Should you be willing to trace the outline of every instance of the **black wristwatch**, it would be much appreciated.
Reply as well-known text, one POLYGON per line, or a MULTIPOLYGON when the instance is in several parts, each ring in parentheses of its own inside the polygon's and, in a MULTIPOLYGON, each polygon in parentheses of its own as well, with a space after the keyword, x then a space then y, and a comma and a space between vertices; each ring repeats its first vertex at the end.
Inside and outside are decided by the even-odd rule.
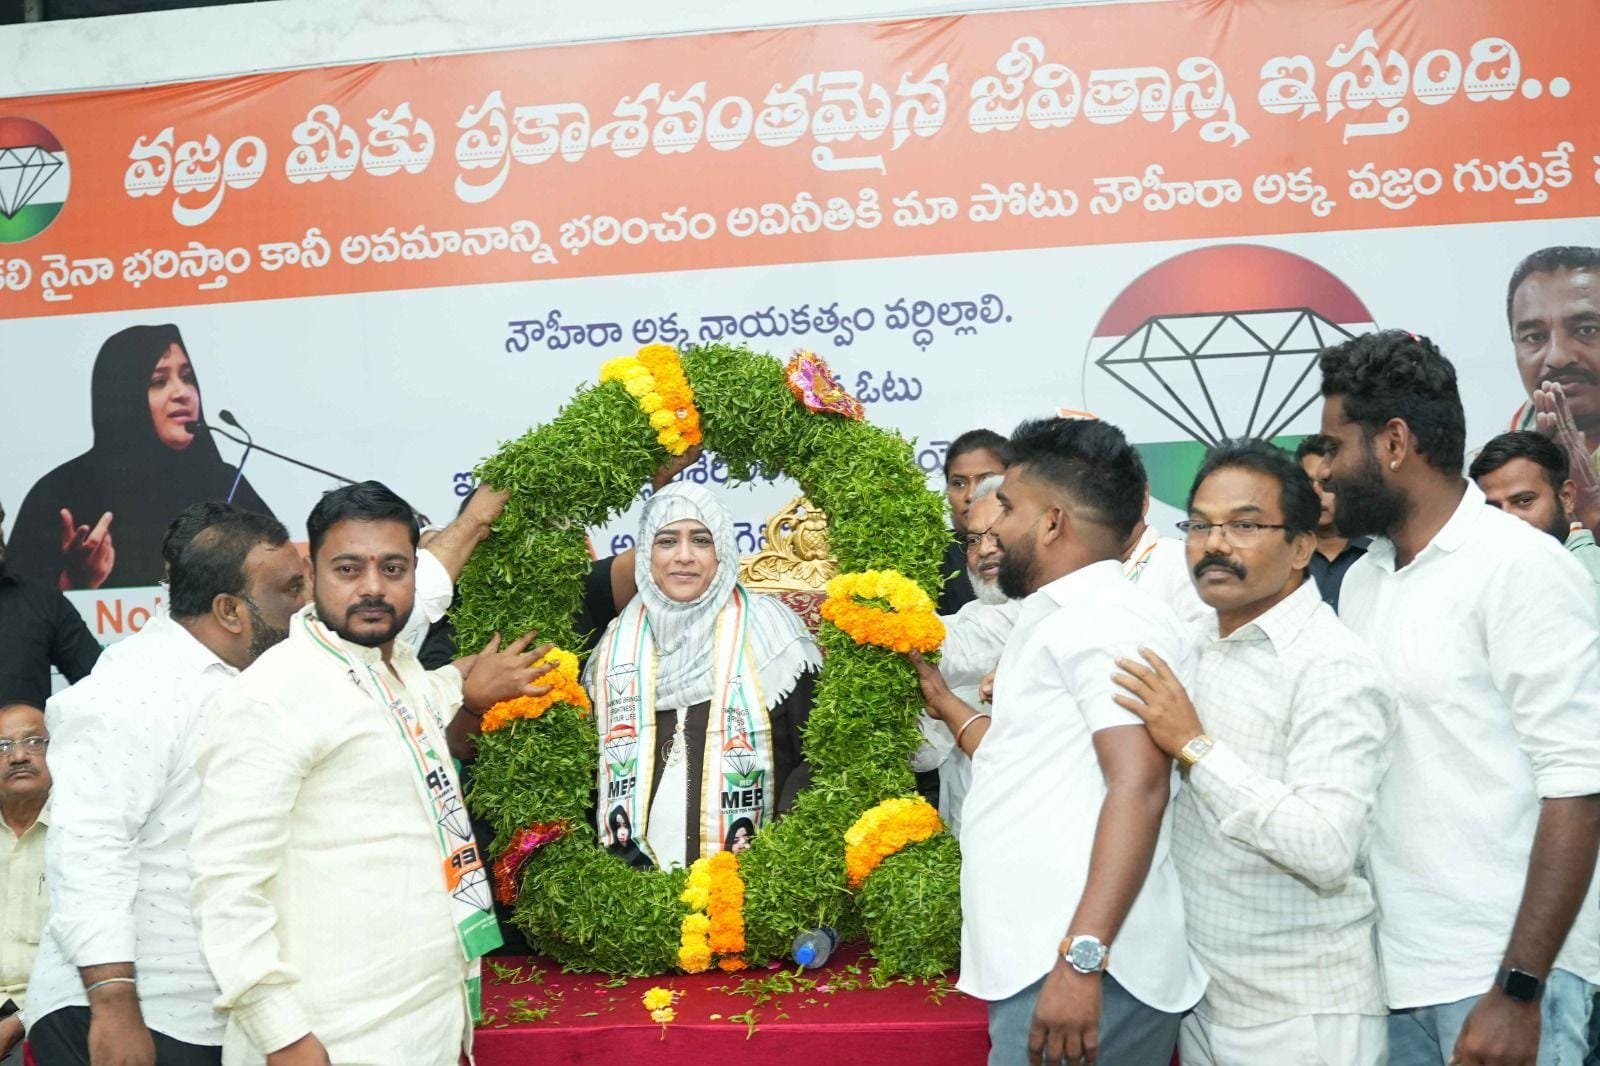
POLYGON ((1529 1003, 1537 1001, 1542 994, 1544 983, 1540 978, 1528 972, 1509 967, 1502 967, 1497 972, 1495 984, 1509 998, 1522 1002, 1529 1003))

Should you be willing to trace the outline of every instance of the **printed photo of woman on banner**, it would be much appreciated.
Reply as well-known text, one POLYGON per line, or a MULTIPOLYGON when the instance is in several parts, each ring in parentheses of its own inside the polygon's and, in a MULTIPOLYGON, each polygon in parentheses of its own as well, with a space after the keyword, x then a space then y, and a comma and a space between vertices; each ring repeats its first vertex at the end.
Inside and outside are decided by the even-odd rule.
POLYGON ((70 590, 156 585, 163 579, 162 535, 172 517, 189 504, 206 499, 231 499, 237 506, 270 515, 270 509, 234 466, 224 461, 207 430, 197 376, 177 326, 167 324, 131 326, 112 335, 101 347, 91 375, 93 447, 42 476, 25 496, 7 545, 8 567, 16 575, 32 577, 70 590))

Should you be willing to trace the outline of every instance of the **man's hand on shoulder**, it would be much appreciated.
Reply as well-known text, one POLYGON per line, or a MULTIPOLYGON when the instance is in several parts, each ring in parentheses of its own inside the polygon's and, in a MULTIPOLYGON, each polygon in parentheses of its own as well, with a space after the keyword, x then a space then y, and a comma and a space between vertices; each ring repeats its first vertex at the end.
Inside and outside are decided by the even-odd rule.
POLYGON ((331 1066, 330 1059, 326 1050, 314 1034, 308 1033, 293 1043, 266 1055, 266 1066, 331 1066))

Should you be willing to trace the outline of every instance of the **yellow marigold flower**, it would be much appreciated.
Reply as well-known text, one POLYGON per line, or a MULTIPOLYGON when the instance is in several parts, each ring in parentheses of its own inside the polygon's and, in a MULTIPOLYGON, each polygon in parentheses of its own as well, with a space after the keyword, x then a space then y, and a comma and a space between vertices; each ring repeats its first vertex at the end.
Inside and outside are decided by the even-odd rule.
POLYGON ((658 409, 650 415, 650 425, 657 430, 663 430, 674 425, 676 417, 672 412, 664 409, 658 409))
POLYGON ((647 1009, 653 1011, 665 1007, 670 1007, 674 999, 673 991, 661 986, 655 986, 646 991, 642 998, 643 1005, 647 1009))
POLYGON ((883 860, 911 843, 920 842, 940 831, 942 825, 935 810, 922 798, 891 798, 863 813, 845 834, 847 878, 851 887, 858 887, 883 860))
POLYGON ((705 937, 708 933, 710 928, 710 920, 704 913, 697 912, 687 915, 682 921, 682 932, 686 935, 705 937))
POLYGON ((652 415, 661 410, 663 402, 659 392, 653 392, 645 395, 639 398, 639 406, 647 415, 652 415))
POLYGON ((654 382, 648 374, 637 374, 626 377, 623 382, 625 388, 632 397, 638 399, 654 391, 654 382))
POLYGON ((663 1025, 673 1022, 676 1016, 675 1011, 671 1006, 655 1009, 651 1011, 651 1016, 654 1021, 663 1025))

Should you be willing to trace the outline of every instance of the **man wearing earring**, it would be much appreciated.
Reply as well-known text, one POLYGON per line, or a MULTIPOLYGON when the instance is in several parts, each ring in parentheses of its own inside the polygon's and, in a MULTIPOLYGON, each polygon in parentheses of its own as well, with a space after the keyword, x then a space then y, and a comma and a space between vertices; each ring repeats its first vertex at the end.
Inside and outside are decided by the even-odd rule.
POLYGON ((1360 336, 1322 352, 1322 432, 1335 441, 1326 488, 1336 496, 1336 525, 1346 536, 1377 535, 1368 554, 1350 569, 1341 591, 1340 617, 1371 645, 1396 691, 1398 710, 1391 765, 1375 801, 1369 868, 1379 908, 1378 937, 1390 1014, 1390 1062, 1395 1066, 1519 1066, 1583 1061, 1594 986, 1600 979, 1600 915, 1592 879, 1600 835, 1600 636, 1587 575, 1557 541, 1487 503, 1483 491, 1462 477, 1466 425, 1454 368, 1429 339, 1397 330, 1360 336))

